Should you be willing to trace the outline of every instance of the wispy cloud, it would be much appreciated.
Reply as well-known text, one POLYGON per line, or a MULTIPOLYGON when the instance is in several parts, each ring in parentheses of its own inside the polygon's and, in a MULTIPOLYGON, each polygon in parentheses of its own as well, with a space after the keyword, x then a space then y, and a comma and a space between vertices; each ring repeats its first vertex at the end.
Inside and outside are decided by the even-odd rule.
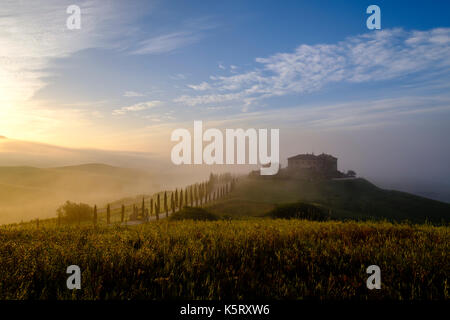
POLYGON ((211 87, 207 82, 203 82, 197 85, 188 85, 188 87, 194 90, 198 91, 202 91, 210 89, 211 87))
POLYGON ((158 106, 161 102, 157 100, 152 100, 154 101, 150 101, 138 103, 130 106, 122 107, 123 108, 113 110, 112 115, 123 115, 127 113, 132 112, 140 111, 152 108, 158 106))
POLYGON ((136 49, 130 53, 140 55, 149 54, 159 54, 171 52, 198 42, 206 36, 206 31, 215 28, 216 24, 210 21, 208 17, 197 19, 182 22, 178 28, 171 32, 158 34, 142 41, 138 44, 136 49))
POLYGON ((436 113, 440 112, 444 114, 450 112, 450 97, 437 97, 414 96, 410 97, 401 97, 371 100, 356 100, 324 105, 320 104, 306 105, 288 108, 280 108, 276 110, 254 111, 253 112, 228 115, 226 119, 220 120, 212 120, 208 122, 209 125, 218 127, 237 126, 249 126, 262 127, 266 126, 284 128, 294 128, 297 130, 319 129, 320 131, 337 130, 352 130, 373 127, 385 126, 389 124, 399 123, 411 116, 419 114, 436 113))
MULTIPOLYGON (((400 29, 384 30, 347 38, 346 40, 333 44, 301 45, 292 53, 278 53, 268 57, 254 59, 261 66, 252 70, 230 76, 210 77, 211 82, 201 84, 215 90, 207 95, 183 95, 173 101, 191 106, 203 105, 213 103, 229 103, 235 101, 241 104, 248 105, 269 97, 293 94, 304 94, 319 90, 328 84, 339 82, 356 83, 394 79, 400 78, 422 72, 431 72, 439 70, 448 76, 450 65, 450 28, 439 28, 426 31, 407 31, 400 29)), ((190 87, 195 90, 195 86, 190 87)))
POLYGON ((4 103, 10 103, 27 100, 46 84, 44 78, 49 75, 46 71, 51 59, 66 57, 80 50, 95 47, 113 47, 117 45, 117 41, 111 41, 119 35, 128 31, 127 22, 136 17, 143 10, 136 10, 137 4, 127 4, 110 0, 102 1, 77 1, 77 5, 81 7, 82 23, 82 30, 67 30, 66 25, 67 15, 66 10, 69 5, 74 4, 72 0, 45 0, 27 1, 3 0, 0 6, 0 46, 1 50, 0 65, 0 100, 4 103))
POLYGON ((140 42, 139 48, 132 52, 134 54, 158 54, 170 52, 176 49, 187 46, 196 42, 201 39, 201 35, 190 32, 175 32, 171 33, 162 35, 145 40, 140 42))
POLYGON ((145 95, 142 93, 137 92, 133 91, 126 91, 123 96, 126 97, 141 97, 145 95))
POLYGON ((170 76, 169 77, 174 80, 182 80, 186 79, 186 75, 184 74, 178 73, 180 74, 177 74, 170 76))

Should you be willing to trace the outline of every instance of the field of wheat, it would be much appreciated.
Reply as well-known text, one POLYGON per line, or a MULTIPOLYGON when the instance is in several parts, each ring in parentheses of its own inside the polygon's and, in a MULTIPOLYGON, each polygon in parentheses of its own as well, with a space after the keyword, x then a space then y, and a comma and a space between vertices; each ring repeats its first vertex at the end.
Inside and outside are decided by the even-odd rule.
POLYGON ((43 224, 38 228, 33 224, 0 227, 0 299, 249 299, 253 298, 274 299, 432 299, 449 299, 450 249, 450 228, 445 226, 393 224, 385 222, 316 222, 300 220, 249 219, 251 220, 201 222, 189 221, 159 221, 136 226, 60 226, 43 224), (369 290, 366 286, 366 267, 374 264, 380 266, 382 286, 380 290, 369 290), (81 290, 68 290, 66 268, 70 265, 78 265, 83 273, 81 290))

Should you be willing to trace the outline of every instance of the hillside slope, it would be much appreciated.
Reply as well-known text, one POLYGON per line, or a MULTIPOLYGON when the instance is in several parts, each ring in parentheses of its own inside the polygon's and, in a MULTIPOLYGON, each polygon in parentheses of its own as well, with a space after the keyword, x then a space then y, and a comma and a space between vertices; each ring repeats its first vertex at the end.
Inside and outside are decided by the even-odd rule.
POLYGON ((56 208, 67 200, 100 204, 117 198, 136 194, 145 191, 149 192, 158 189, 158 180, 146 172, 138 170, 111 166, 103 164, 86 164, 84 165, 50 168, 20 167, 0 167, 0 223, 4 223, 37 218, 54 217, 56 208))
POLYGON ((445 203, 398 191, 384 190, 364 179, 316 181, 269 179, 259 179, 243 178, 238 183, 235 190, 222 201, 209 208, 214 213, 233 217, 248 216, 262 216, 278 204, 301 201, 319 204, 331 210, 332 216, 341 219, 386 219, 394 221, 402 221, 407 220, 420 223, 427 220, 438 223, 450 221, 450 204, 445 203))

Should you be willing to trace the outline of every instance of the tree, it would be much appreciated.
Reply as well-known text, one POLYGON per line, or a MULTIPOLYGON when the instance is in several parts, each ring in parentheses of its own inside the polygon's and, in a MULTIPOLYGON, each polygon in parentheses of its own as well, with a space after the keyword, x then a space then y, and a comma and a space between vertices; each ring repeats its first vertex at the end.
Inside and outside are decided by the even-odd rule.
POLYGON ((107 224, 110 224, 110 204, 108 204, 107 207, 107 224))
POLYGON ((350 177, 355 177, 356 176, 356 172, 352 170, 348 170, 347 172, 347 176, 350 177))
POLYGON ((141 215, 143 219, 145 216, 145 201, 143 196, 141 210, 141 215))
POLYGON ((98 217, 97 212, 97 207, 98 206, 94 205, 93 218, 94 226, 98 225, 97 224, 98 217))
POLYGON ((175 207, 175 203, 176 203, 173 192, 171 195, 171 205, 172 213, 175 213, 176 208, 175 207))
POLYGON ((78 204, 73 202, 67 201, 64 205, 60 206, 57 210, 57 214, 61 217, 68 222, 74 222, 84 220, 89 220, 93 218, 93 208, 86 204, 80 203, 78 204))
POLYGON ((166 217, 168 217, 168 207, 167 196, 167 192, 164 192, 164 210, 166 214, 166 217))
POLYGON ((215 183, 216 185, 217 180, 217 176, 216 176, 212 173, 210 173, 210 175, 208 183, 208 188, 210 192, 213 190, 215 183))
POLYGON ((186 186, 185 193, 185 199, 184 200, 185 206, 188 206, 188 189, 186 186))
POLYGON ((125 222, 124 221, 125 215, 125 208, 124 204, 122 204, 121 209, 121 223, 125 222))
POLYGON ((199 192, 197 184, 195 184, 194 189, 194 199, 197 206, 198 206, 199 202, 199 192))
POLYGON ((158 193, 157 197, 156 210, 156 219, 159 220, 160 206, 160 196, 158 193))
POLYGON ((175 207, 178 205, 179 202, 178 199, 178 191, 176 188, 174 201, 175 207))
POLYGON ((182 209, 183 205, 183 191, 181 188, 180 194, 179 209, 182 209))
POLYGON ((230 192, 234 190, 235 186, 236 180, 237 179, 233 178, 230 184, 230 192))
POLYGON ((153 198, 151 198, 150 203, 150 215, 153 215, 153 198))
POLYGON ((132 207, 132 212, 130 216, 130 220, 135 220, 136 218, 136 206, 134 203, 132 207))
POLYGON ((194 206, 193 201, 193 186, 191 186, 190 189, 190 205, 193 206, 194 206))

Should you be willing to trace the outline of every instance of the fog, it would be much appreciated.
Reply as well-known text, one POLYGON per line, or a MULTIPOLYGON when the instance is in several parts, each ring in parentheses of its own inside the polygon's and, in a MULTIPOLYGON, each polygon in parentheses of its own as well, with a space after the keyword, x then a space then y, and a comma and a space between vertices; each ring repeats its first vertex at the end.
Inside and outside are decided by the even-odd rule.
POLYGON ((127 197, 134 197, 140 195, 148 195, 164 190, 170 190, 208 179, 210 173, 230 172, 245 173, 250 171, 251 166, 193 166, 175 166, 166 158, 147 152, 112 151, 89 149, 72 149, 38 143, 2 138, 0 144, 0 224, 17 222, 40 218, 50 218, 56 216, 56 209, 67 200, 86 203, 103 207, 109 202, 115 201, 127 197))
POLYGON ((340 171, 354 170, 360 176, 366 178, 382 188, 399 190, 413 193, 442 201, 450 202, 450 147, 446 137, 450 137, 450 128, 444 126, 440 128, 436 126, 431 130, 426 130, 420 126, 403 128, 398 126, 394 129, 384 128, 374 128, 356 131, 322 132, 315 131, 298 133, 293 129, 285 131, 285 139, 281 141, 282 158, 305 152, 318 154, 323 152, 332 154, 338 158, 338 167, 340 171))
MULTIPOLYGON (((102 206, 122 198, 178 188, 207 179, 210 173, 231 172, 237 174, 245 174, 258 167, 246 165, 184 165, 176 166, 170 162, 170 146, 163 152, 139 152, 65 148, 52 145, 0 138, 0 223, 18 222, 38 218, 55 217, 56 208, 67 200, 102 206)), ((444 138, 450 134, 447 129, 429 131, 407 128, 393 132, 386 130, 368 129, 357 133, 348 131, 334 132, 302 131, 295 128, 282 129, 280 144, 280 159, 282 166, 286 166, 288 157, 301 153, 328 153, 338 157, 338 167, 340 171, 354 170, 360 176, 383 188, 400 190, 443 201, 450 202, 450 149, 444 138)))

